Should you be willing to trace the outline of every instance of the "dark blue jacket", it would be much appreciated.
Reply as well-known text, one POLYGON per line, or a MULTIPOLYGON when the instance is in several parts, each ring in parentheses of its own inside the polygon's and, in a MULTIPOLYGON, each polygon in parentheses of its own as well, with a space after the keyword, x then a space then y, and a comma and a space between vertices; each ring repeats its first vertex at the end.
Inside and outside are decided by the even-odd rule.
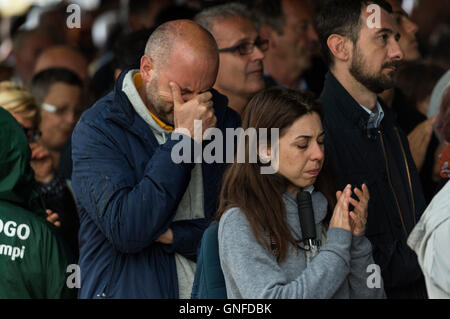
POLYGON ((370 192, 366 235, 372 244, 374 261, 381 267, 387 297, 398 297, 409 298, 420 297, 423 286, 423 279, 416 255, 406 244, 407 237, 423 212, 426 206, 417 170, 411 156, 406 136, 398 126, 391 110, 382 105, 385 115, 378 130, 367 131, 368 112, 364 111, 332 74, 328 72, 320 99, 324 109, 324 117, 326 165, 330 166, 340 190, 348 184, 359 187, 366 182, 370 192), (405 194, 403 206, 406 210, 399 209, 398 196, 401 192, 405 194), (392 174, 388 173, 395 168, 399 168, 392 174), (392 185, 401 185, 402 189, 392 185))
MULTIPOLYGON (((177 207, 188 185, 193 164, 175 164, 171 159, 171 150, 178 141, 169 138, 165 144, 159 146, 150 128, 135 111, 121 88, 126 71, 124 71, 117 81, 114 91, 95 103, 93 107, 84 113, 74 131, 72 141, 73 170, 72 183, 78 202, 78 211, 80 219, 80 230, 79 234, 81 281, 80 298, 178 298, 178 286, 174 253, 178 253, 192 260, 196 260, 197 248, 210 219, 215 215, 221 178, 226 164, 202 164, 205 219, 172 222, 177 207), (169 228, 173 229, 174 241, 171 245, 155 243, 156 239, 169 228)), ((224 132, 226 128, 240 127, 240 116, 227 106, 227 98, 213 90, 213 99, 218 128, 224 132)))

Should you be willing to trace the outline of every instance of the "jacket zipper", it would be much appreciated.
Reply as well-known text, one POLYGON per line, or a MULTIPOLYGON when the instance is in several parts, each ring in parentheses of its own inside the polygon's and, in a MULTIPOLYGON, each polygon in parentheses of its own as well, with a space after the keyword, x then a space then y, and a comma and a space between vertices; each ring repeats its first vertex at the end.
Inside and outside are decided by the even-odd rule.
POLYGON ((388 181, 395 199, 399 214, 403 229, 405 233, 405 236, 408 236, 408 234, 404 223, 402 211, 401 211, 397 196, 393 187, 390 175, 389 165, 386 151, 382 133, 379 129, 378 131, 380 138, 381 144, 384 154, 386 166, 388 181))
POLYGON ((116 266, 118 256, 114 256, 114 257, 111 270, 111 274, 108 279, 102 293, 101 294, 97 294, 97 298, 98 297, 105 299, 110 296, 109 295, 112 278, 113 277, 116 266))
POLYGON ((416 220, 416 210, 414 196, 413 191, 411 178, 409 166, 407 160, 406 153, 399 134, 398 131, 397 127, 395 127, 395 129, 402 151, 406 169, 407 173, 411 196, 413 208, 414 225, 416 225, 417 221, 416 220))

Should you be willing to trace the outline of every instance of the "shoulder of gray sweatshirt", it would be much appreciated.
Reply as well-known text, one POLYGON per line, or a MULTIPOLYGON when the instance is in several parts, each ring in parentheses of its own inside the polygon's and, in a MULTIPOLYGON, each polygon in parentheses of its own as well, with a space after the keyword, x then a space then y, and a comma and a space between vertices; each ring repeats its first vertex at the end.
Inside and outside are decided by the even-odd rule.
POLYGON ((409 236, 407 243, 416 253, 418 257, 418 261, 424 274, 428 294, 430 299, 450 299, 450 194, 450 184, 449 180, 437 195, 433 199, 422 215, 419 221, 409 236))
MULTIPOLYGON (((326 243, 321 247, 319 252, 307 267, 305 251, 296 249, 291 245, 287 258, 279 264, 275 255, 268 249, 260 245, 255 238, 245 215, 239 208, 233 208, 226 211, 220 220, 218 233, 220 261, 225 280, 228 298, 270 299, 345 298, 386 298, 380 273, 379 288, 369 288, 368 279, 374 273, 368 270, 368 266, 374 264, 371 244, 365 236, 353 236, 350 231, 339 228, 328 229, 326 236, 326 243)), ((301 239, 301 230, 296 201, 293 195, 285 192, 283 199, 286 207, 288 224, 296 240, 301 239)), ((312 192, 312 200, 316 223, 317 235, 322 233, 322 222, 326 215, 327 204, 324 196, 319 192, 312 192)))

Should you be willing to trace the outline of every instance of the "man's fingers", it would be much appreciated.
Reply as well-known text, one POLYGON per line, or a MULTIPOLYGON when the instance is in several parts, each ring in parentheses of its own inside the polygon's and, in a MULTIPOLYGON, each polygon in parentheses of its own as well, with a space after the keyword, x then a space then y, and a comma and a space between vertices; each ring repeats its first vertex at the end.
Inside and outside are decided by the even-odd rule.
POLYGON ((181 94, 181 90, 179 86, 175 82, 171 81, 169 84, 171 90, 172 98, 174 102, 174 106, 178 106, 184 104, 184 101, 181 94))
POLYGON ((207 92, 202 93, 196 96, 198 102, 200 103, 204 103, 209 101, 213 102, 211 100, 213 96, 211 92, 207 91, 207 92))
POLYGON ((48 216, 47 216, 46 220, 50 223, 57 227, 59 227, 61 226, 61 222, 59 221, 59 217, 58 213, 56 213, 48 209, 47 208, 46 212, 48 216))
POLYGON ((214 104, 212 100, 208 100, 208 101, 202 103, 202 105, 206 106, 208 109, 213 109, 213 106, 214 104))
POLYGON ((32 151, 31 159, 41 159, 46 157, 50 155, 50 154, 48 151, 48 150, 41 146, 36 144, 37 145, 32 148, 30 146, 30 148, 32 151))
POLYGON ((32 152, 32 156, 31 157, 32 159, 36 159, 38 160, 43 158, 46 157, 47 154, 46 153, 39 150, 35 150, 37 151, 32 152))

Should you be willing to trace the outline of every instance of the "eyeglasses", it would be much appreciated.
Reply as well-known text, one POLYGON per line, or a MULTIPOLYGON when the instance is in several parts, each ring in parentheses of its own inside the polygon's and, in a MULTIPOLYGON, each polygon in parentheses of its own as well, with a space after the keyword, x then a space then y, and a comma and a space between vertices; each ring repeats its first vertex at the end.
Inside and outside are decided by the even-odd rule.
POLYGON ((268 49, 269 41, 270 40, 262 39, 259 37, 253 42, 245 42, 235 46, 227 48, 219 49, 218 52, 234 52, 238 51, 240 55, 247 55, 252 53, 256 45, 260 50, 264 52, 268 49))
POLYGON ((74 110, 73 111, 66 107, 57 107, 51 104, 46 103, 42 103, 41 108, 42 106, 42 109, 50 113, 52 113, 58 116, 64 116, 67 114, 71 113, 76 117, 77 117, 81 116, 82 110, 81 108, 78 108, 74 110))
POLYGON ((23 126, 22 127, 22 128, 27 138, 28 143, 30 143, 37 142, 41 136, 42 135, 40 131, 33 128, 27 128, 23 126))

